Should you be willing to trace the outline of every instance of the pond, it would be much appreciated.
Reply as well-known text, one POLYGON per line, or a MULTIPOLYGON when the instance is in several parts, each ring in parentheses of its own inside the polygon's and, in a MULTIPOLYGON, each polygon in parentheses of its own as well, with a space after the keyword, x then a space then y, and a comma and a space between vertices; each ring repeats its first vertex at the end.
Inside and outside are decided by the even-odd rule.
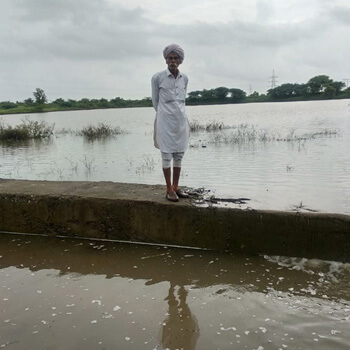
MULTIPOLYGON (((204 127, 209 124, 222 126, 221 130, 213 131, 200 130, 191 134, 191 144, 184 158, 181 179, 182 185, 194 188, 204 188, 210 194, 222 198, 250 198, 247 204, 237 206, 242 208, 311 211, 350 214, 350 111, 349 100, 320 101, 202 106, 191 106, 187 108, 189 120, 204 127)), ((153 147, 153 132, 154 110, 150 108, 122 109, 62 112, 29 115, 31 120, 55 124, 54 135, 48 140, 14 144, 0 144, 0 178, 41 180, 104 181, 153 184, 164 184, 159 151, 153 147), (86 126, 99 123, 121 128, 127 132, 118 136, 90 141, 74 133, 86 126)), ((3 122, 13 125, 21 123, 22 115, 2 116, 3 122)))

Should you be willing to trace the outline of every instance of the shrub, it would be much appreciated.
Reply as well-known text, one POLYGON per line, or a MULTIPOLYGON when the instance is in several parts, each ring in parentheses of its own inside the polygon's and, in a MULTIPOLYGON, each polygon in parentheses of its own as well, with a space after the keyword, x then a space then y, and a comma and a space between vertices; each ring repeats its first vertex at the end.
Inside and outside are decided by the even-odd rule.
POLYGON ((194 120, 190 122, 190 128, 191 132, 197 132, 202 131, 213 132, 222 130, 230 128, 229 126, 225 126, 224 123, 215 121, 210 122, 205 125, 205 126, 200 124, 198 121, 199 120, 194 120))
POLYGON ((119 127, 113 127, 109 125, 102 123, 98 123, 98 125, 97 126, 91 125, 85 126, 82 130, 77 132, 77 134, 85 137, 90 140, 92 140, 102 138, 109 137, 121 134, 125 134, 126 132, 119 127))
POLYGON ((7 125, 2 121, 0 121, 0 141, 18 141, 32 139, 41 139, 49 137, 53 134, 54 125, 49 125, 45 122, 31 121, 28 117, 22 119, 22 123, 18 125, 13 127, 9 125, 7 125))

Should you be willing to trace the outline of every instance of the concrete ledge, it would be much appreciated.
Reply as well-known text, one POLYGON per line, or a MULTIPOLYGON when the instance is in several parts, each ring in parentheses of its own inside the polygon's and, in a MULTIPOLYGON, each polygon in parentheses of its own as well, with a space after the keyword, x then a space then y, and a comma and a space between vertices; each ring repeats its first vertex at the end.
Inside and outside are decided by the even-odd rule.
POLYGON ((104 182, 61 182, 6 180, 0 180, 0 231, 54 235, 60 235, 149 242, 256 254, 295 256, 350 262, 350 216, 338 214, 325 214, 246 210, 219 208, 201 208, 193 206, 190 200, 183 200, 177 204, 164 200, 165 186, 158 186, 104 182))

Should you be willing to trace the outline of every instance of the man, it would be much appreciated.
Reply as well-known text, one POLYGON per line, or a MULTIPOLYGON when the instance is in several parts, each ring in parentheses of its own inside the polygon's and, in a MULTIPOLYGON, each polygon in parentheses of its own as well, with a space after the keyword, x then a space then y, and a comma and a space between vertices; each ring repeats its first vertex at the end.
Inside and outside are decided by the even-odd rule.
POLYGON ((166 197, 169 201, 178 202, 179 198, 189 198, 188 194, 183 191, 179 186, 179 181, 182 159, 188 146, 190 129, 185 109, 185 102, 188 80, 187 76, 180 72, 178 68, 184 59, 184 52, 182 48, 176 44, 172 44, 163 49, 163 55, 166 61, 168 68, 161 72, 155 74, 152 78, 152 102, 156 112, 156 116, 154 126, 154 146, 160 149, 162 158, 162 164, 167 190, 166 197), (171 161, 173 161, 173 176, 171 182, 171 161))

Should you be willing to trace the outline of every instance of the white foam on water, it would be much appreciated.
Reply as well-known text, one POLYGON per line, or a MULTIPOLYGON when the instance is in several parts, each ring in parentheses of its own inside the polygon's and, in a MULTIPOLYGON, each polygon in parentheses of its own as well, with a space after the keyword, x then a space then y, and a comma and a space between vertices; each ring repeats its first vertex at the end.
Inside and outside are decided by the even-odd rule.
POLYGON ((334 282, 338 282, 339 275, 346 275, 350 274, 350 263, 346 263, 316 259, 311 259, 294 257, 276 256, 272 256, 264 255, 264 258, 270 262, 278 264, 279 266, 302 271, 311 275, 317 274, 321 277, 326 277, 334 282))

